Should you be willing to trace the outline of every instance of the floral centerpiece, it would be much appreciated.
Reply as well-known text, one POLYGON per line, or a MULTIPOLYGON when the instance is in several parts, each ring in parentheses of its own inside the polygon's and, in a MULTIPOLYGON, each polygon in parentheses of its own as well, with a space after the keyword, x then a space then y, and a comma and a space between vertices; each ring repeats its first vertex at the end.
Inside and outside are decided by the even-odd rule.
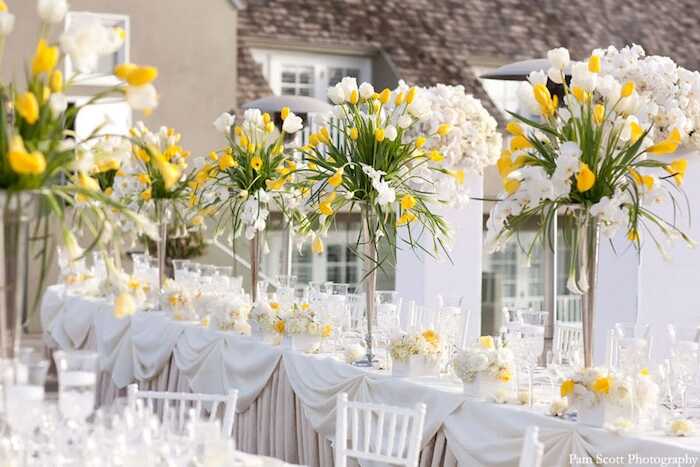
POLYGON ((510 385, 514 371, 513 354, 508 348, 496 344, 491 336, 482 336, 479 340, 479 344, 460 351, 453 357, 452 367, 456 376, 463 381, 465 392, 484 398, 490 395, 497 389, 512 389, 510 385))
POLYGON ((446 202, 445 186, 457 187, 465 182, 465 167, 478 168, 482 166, 469 154, 481 153, 481 149, 465 152, 465 146, 483 147, 474 140, 489 140, 482 149, 489 154, 491 142, 496 143, 498 139, 494 121, 486 113, 470 111, 477 105, 467 98, 467 109, 460 113, 454 109, 461 100, 449 101, 443 94, 464 92, 441 87, 431 93, 424 89, 403 84, 393 91, 388 89, 376 93, 370 82, 358 85, 355 78, 347 77, 328 90, 328 97, 335 105, 334 111, 321 122, 322 126, 310 135, 308 143, 301 150, 307 167, 303 168, 304 186, 310 189, 312 211, 303 214, 298 222, 298 231, 312 240, 312 252, 323 253, 323 241, 338 212, 360 208, 363 229, 355 244, 366 267, 366 290, 368 317, 367 364, 372 363, 371 333, 375 305, 376 271, 393 258, 394 248, 403 245, 435 255, 447 250, 450 237, 449 224, 435 209, 446 202), (380 257, 377 246, 381 238, 389 243, 388 253, 380 257), (482 138, 481 128, 493 134, 493 139, 482 138))
POLYGON ((277 302, 272 302, 260 298, 254 304, 251 311, 250 316, 253 326, 253 332, 258 335, 262 336, 263 340, 269 343, 280 342, 286 331, 286 326, 282 314, 282 306, 277 302))
POLYGON ((209 154, 209 159, 198 171, 194 183, 202 184, 208 181, 209 185, 202 195, 202 202, 218 220, 215 235, 221 234, 225 229, 230 228, 235 252, 235 239, 243 234, 251 243, 251 286, 253 299, 257 299, 257 276, 264 241, 260 235, 266 230, 268 214, 274 207, 287 215, 301 198, 299 189, 292 187, 298 162, 291 153, 286 144, 287 137, 296 134, 302 127, 302 119, 284 107, 281 112, 282 124, 279 130, 270 115, 257 109, 249 109, 244 113, 243 120, 239 125, 235 124, 235 116, 224 112, 215 122, 215 127, 225 135, 226 146, 209 154))
POLYGON ((675 219, 665 219, 652 210, 661 203, 670 203, 676 213, 682 204, 677 201, 685 175, 687 160, 669 157, 683 143, 694 144, 695 110, 700 104, 697 91, 700 75, 683 70, 666 57, 645 57, 640 47, 619 49, 595 50, 587 61, 571 62, 567 49, 553 49, 548 54, 551 67, 548 72, 533 72, 519 93, 523 106, 538 116, 535 120, 515 113, 507 128, 513 139, 498 161, 498 169, 503 178, 504 191, 495 205, 487 222, 487 242, 491 251, 500 249, 508 239, 532 219, 538 220, 542 229, 532 242, 553 237, 558 215, 564 214, 564 237, 572 248, 568 287, 573 292, 583 294, 584 365, 590 366, 592 355, 592 332, 599 232, 610 238, 620 229, 624 230, 630 243, 639 249, 645 239, 663 248, 659 238, 682 238, 690 243, 690 239, 675 224, 675 219), (563 98, 552 94, 547 86, 548 81, 561 84, 563 98), (568 66, 572 70, 569 82, 564 72, 568 66))
POLYGON ((388 349, 390 355, 392 359, 392 374, 396 376, 414 376, 435 375, 439 374, 439 362, 442 352, 442 346, 439 334, 433 330, 429 329, 419 333, 402 334, 391 339, 388 349))
MULTIPOLYGON (((152 109, 157 103, 151 77, 155 72, 155 68, 132 65, 129 72, 119 76, 122 80, 120 84, 102 91, 82 104, 69 106, 67 94, 71 86, 80 79, 81 74, 94 71, 101 56, 113 53, 123 45, 125 31, 106 27, 97 20, 71 26, 56 38, 52 35, 63 21, 68 8, 64 0, 43 0, 38 2, 38 12, 41 19, 40 36, 23 82, 0 83, 0 199, 3 207, 2 218, 5 229, 0 262, 3 294, 0 304, 0 356, 13 356, 19 345, 19 317, 23 311, 26 293, 25 275, 29 222, 34 220, 39 224, 33 229, 45 244, 41 247, 42 283, 48 268, 51 232, 50 221, 58 220, 66 238, 72 227, 78 227, 80 235, 96 237, 90 247, 98 244, 97 240, 112 231, 107 210, 120 210, 132 219, 139 229, 148 230, 146 222, 103 194, 96 180, 86 171, 76 167, 76 147, 95 137, 98 130, 84 138, 66 130, 66 122, 73 121, 83 107, 101 102, 108 96, 123 96, 135 110, 152 109), (74 76, 64 77, 58 65, 68 58, 77 72, 74 76), (67 212, 71 212, 79 218, 68 218, 67 212)), ((16 20, 4 1, 0 1, 0 57, 16 20)))
POLYGON ((568 399, 569 406, 577 409, 579 421, 585 424, 597 426, 602 426, 613 423, 620 418, 627 419, 635 418, 634 409, 639 414, 647 414, 656 408, 658 400, 659 388, 647 371, 643 370, 635 379, 601 368, 584 368, 579 370, 571 377, 561 382, 560 395, 568 399))
POLYGON ((300 304, 294 303, 284 319, 286 334, 292 337, 291 342, 293 348, 300 351, 307 352, 313 352, 319 349, 321 339, 330 337, 333 332, 333 327, 331 323, 324 322, 319 314, 307 303, 300 304))
POLYGON ((251 335, 252 329, 249 321, 251 310, 251 303, 242 295, 237 295, 227 299, 224 303, 220 303, 214 310, 210 316, 211 322, 217 330, 228 331, 243 335, 251 335))

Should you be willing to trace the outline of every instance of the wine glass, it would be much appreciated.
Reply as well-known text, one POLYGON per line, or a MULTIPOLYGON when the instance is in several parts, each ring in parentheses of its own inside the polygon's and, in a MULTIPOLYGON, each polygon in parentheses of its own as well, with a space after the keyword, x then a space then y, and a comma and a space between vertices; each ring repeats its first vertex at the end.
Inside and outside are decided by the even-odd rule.
POLYGON ((671 342, 670 372, 681 398, 681 412, 684 413, 687 409, 687 392, 688 388, 696 379, 700 365, 700 336, 697 328, 682 328, 669 324, 667 329, 671 342))
POLYGON ((528 373, 528 392, 529 406, 533 407, 533 372, 536 365, 544 350, 544 343, 545 327, 547 319, 549 313, 544 311, 522 311, 520 315, 522 322, 520 328, 520 332, 522 337, 521 346, 524 355, 522 361, 528 373))
POLYGON ((58 351, 53 354, 58 374, 59 390, 59 408, 64 418, 77 424, 84 422, 92 413, 95 407, 97 375, 99 355, 95 352, 85 351, 58 351))

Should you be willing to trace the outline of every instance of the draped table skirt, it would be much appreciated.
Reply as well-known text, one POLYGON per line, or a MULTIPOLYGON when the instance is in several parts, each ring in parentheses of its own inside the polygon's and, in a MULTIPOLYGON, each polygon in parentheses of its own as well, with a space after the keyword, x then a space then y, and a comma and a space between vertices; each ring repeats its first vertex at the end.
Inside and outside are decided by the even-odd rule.
POLYGON ((339 392, 347 392, 351 399, 377 403, 411 406, 418 402, 427 403, 427 414, 422 443, 420 467, 493 466, 517 466, 525 430, 530 425, 539 425, 541 441, 545 444, 544 466, 579 465, 600 455, 613 460, 609 465, 700 465, 700 442, 695 438, 682 439, 665 437, 660 433, 630 436, 622 436, 547 416, 539 411, 511 405, 502 406, 466 398, 459 382, 434 378, 397 379, 377 372, 358 369, 332 358, 306 355, 262 343, 252 338, 209 330, 191 324, 175 322, 160 313, 138 313, 121 321, 112 317, 110 302, 67 295, 60 286, 53 286, 46 294, 41 310, 45 341, 49 347, 67 349, 94 348, 102 355, 98 394, 99 404, 107 404, 124 395, 128 384, 135 382, 143 389, 166 391, 187 391, 223 394, 232 387, 239 390, 238 412, 234 430, 237 447, 245 452, 278 458, 290 463, 319 467, 333 467, 332 440, 335 434, 335 398, 339 392))

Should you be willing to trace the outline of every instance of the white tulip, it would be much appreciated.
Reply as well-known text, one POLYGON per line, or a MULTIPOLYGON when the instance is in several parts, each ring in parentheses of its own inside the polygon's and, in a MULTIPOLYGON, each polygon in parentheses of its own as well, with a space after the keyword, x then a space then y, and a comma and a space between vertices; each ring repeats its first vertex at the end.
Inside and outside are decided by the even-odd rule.
POLYGON ((151 84, 147 84, 142 86, 128 86, 126 90, 126 99, 131 108, 135 110, 150 110, 158 106, 158 95, 155 87, 151 84))
POLYGON ((562 70, 569 65, 570 59, 570 55, 568 49, 561 47, 559 48, 552 49, 547 52, 547 57, 552 67, 558 70, 562 70))
POLYGON ((13 31, 15 22, 15 17, 13 14, 6 12, 0 12, 0 36, 7 36, 13 31))
POLYGON ((547 80, 547 76, 544 71, 540 70, 536 71, 531 71, 527 78, 531 85, 541 84, 545 84, 546 86, 547 80))
POLYGON ((397 129, 393 126, 390 126, 386 127, 384 132, 385 138, 386 139, 390 141, 394 141, 398 135, 397 129))
POLYGON ((38 13, 41 19, 46 23, 53 24, 62 22, 69 8, 69 6, 66 0, 38 0, 38 13))
POLYGON ((49 106, 53 116, 57 117, 63 113, 67 109, 68 103, 66 96, 62 93, 51 94, 49 101, 49 106))
POLYGON ((96 71, 100 56, 112 54, 123 45, 123 39, 111 28, 106 27, 97 19, 93 19, 86 23, 72 26, 65 32, 61 36, 59 40, 62 50, 70 57, 72 65, 81 73, 90 73, 96 71))
POLYGON ((369 82, 365 82, 360 85, 359 90, 360 97, 364 99, 368 99, 373 96, 373 95, 375 91, 372 85, 373 84, 367 83, 369 82))
POLYGON ((409 127, 412 123, 412 120, 410 116, 406 115, 402 115, 398 120, 397 124, 400 128, 405 129, 409 127))
POLYGON ((553 82, 559 84, 563 84, 563 79, 564 79, 562 70, 561 70, 554 68, 550 68, 547 73, 548 78, 553 82))
POLYGON ((222 133, 230 133, 230 128, 234 125, 235 121, 235 115, 232 115, 224 111, 213 123, 216 130, 222 133))
POLYGON ((284 121, 283 123, 282 130, 287 133, 291 134, 295 133, 303 128, 303 122, 301 118, 293 113, 290 113, 284 121))
POLYGON ((349 98, 353 91, 358 91, 358 87, 356 78, 350 77, 344 77, 340 83, 341 86, 346 97, 349 98))
POLYGON ((342 104, 345 100, 345 94, 342 86, 339 82, 338 84, 328 89, 327 94, 328 98, 335 104, 338 105, 342 104))

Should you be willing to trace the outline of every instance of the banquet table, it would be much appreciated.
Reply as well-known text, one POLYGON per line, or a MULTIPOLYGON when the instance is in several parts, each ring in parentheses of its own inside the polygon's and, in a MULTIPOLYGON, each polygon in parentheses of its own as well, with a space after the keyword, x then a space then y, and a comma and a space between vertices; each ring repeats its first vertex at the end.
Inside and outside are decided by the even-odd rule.
POLYGON ((239 398, 234 433, 237 448, 245 452, 278 458, 290 463, 319 467, 333 466, 332 441, 334 437, 336 395, 346 391, 350 399, 376 403, 410 406, 422 401, 428 407, 423 435, 420 465, 424 467, 482 466, 495 467, 517 466, 526 428, 536 424, 544 447, 544 466, 584 465, 595 460, 601 465, 700 465, 700 437, 674 438, 659 431, 629 434, 618 434, 546 415, 544 408, 496 404, 466 397, 459 381, 448 378, 397 378, 376 370, 357 368, 329 355, 308 355, 278 346, 271 346, 255 338, 204 328, 198 324, 174 321, 163 312, 140 312, 120 320, 112 316, 112 303, 104 299, 83 297, 66 291, 60 284, 47 289, 40 309, 45 342, 50 348, 73 349, 96 349, 102 357, 98 397, 99 404, 108 404, 125 393, 127 385, 136 382, 143 389, 225 394, 228 389, 239 389, 239 398))

